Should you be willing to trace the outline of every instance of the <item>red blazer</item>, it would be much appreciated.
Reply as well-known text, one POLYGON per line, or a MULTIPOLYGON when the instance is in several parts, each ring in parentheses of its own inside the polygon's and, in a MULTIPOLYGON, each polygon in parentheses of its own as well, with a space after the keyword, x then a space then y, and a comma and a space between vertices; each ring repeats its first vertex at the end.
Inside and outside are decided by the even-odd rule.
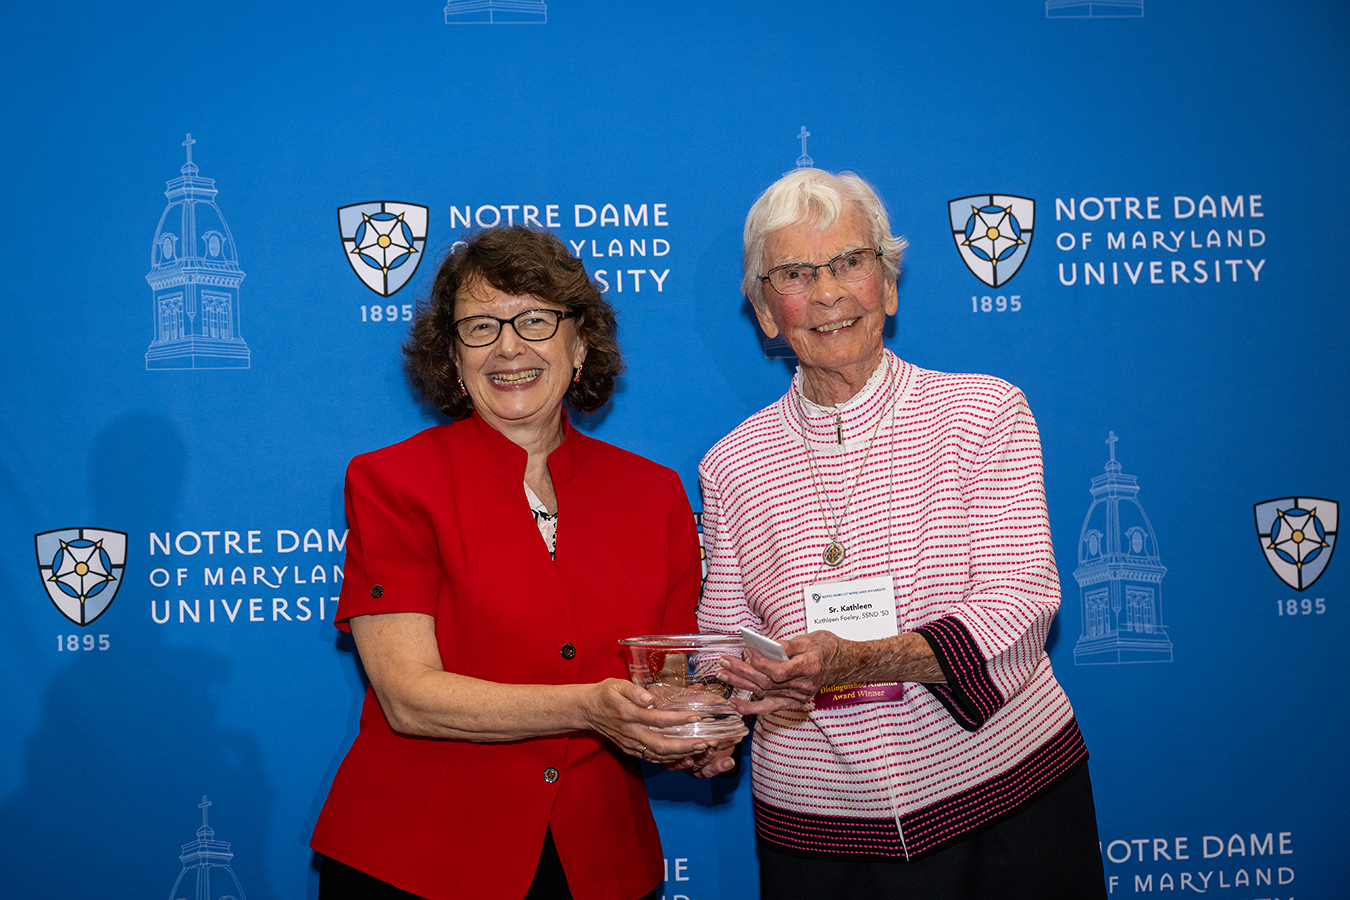
MULTIPOLYGON (((673 471, 575 431, 565 420, 566 437, 548 460, 559 508, 555 563, 550 559, 522 489, 527 453, 475 416, 457 423, 429 429, 401 443, 354 458, 347 471, 346 510, 350 529, 338 615, 340 629, 355 615, 417 611, 433 616, 445 670, 497 682, 566 684, 628 676, 618 639, 639 634, 692 632, 701 574, 696 530, 682 483, 673 471)), ((593 732, 575 732, 508 743, 480 743, 404 736, 391 731, 372 690, 367 691, 357 738, 339 768, 312 837, 312 849, 426 898, 521 898, 533 877, 547 828, 551 828, 573 895, 579 899, 640 897, 662 880, 662 851, 637 762, 593 732)))

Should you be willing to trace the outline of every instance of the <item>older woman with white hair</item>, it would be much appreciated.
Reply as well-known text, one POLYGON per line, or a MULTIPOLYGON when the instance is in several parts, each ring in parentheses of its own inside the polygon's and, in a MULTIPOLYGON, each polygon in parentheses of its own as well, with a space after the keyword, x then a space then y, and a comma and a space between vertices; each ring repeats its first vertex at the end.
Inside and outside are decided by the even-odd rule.
POLYGON ((1061 600, 1047 517, 1038 431, 1022 392, 996 377, 927 371, 898 358, 882 343, 886 319, 897 312, 897 277, 904 241, 893 235, 877 192, 858 176, 805 169, 786 174, 755 202, 745 225, 744 288, 766 335, 787 339, 800 365, 787 395, 736 428, 707 454, 700 467, 708 572, 698 616, 703 631, 755 630, 781 643, 781 660, 749 649, 744 662, 728 663, 728 679, 752 694, 739 710, 758 716, 750 753, 763 897, 1077 898, 1105 896, 1085 744, 1043 646, 1061 600))

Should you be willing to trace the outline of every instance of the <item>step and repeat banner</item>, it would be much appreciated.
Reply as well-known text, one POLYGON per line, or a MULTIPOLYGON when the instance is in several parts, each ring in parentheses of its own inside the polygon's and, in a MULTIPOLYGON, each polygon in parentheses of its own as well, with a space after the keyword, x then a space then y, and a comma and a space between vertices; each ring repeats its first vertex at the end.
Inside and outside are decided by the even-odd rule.
MULTIPOLYGON (((318 880, 307 842, 337 766, 355 734, 364 681, 351 641, 332 627, 346 538, 341 482, 348 459, 442 421, 404 383, 398 347, 440 257, 469 230, 511 222, 551 229, 565 240, 617 307, 628 369, 611 404, 579 427, 678 470, 698 511, 697 461, 718 438, 785 391, 795 365, 787 345, 765 341, 738 289, 743 216, 761 190, 794 165, 856 171, 876 184, 908 245, 889 348, 923 368, 993 373, 1024 388, 1039 421, 1063 603, 1048 646, 1092 753, 1104 868, 1111 897, 1196 893, 1235 900, 1346 895, 1347 726, 1339 711, 1350 617, 1350 562, 1336 559, 1339 503, 1350 501, 1345 201, 1350 195, 1350 14, 1342 3, 1244 0, 1005 0, 971 3, 628 3, 605 0, 409 0, 385 4, 10 4, 4 29, 3 206, 6 212, 0 460, 0 659, 5 727, 0 730, 0 896, 313 898, 318 880)), ((646 778, 666 850, 666 900, 746 898, 758 893, 748 776, 702 782, 651 768, 646 778)))

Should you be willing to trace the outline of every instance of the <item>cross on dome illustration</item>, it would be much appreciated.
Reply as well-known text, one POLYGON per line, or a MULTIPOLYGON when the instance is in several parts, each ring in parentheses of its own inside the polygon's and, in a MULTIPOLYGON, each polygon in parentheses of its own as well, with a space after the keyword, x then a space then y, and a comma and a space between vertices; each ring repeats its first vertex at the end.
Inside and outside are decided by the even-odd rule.
POLYGON ((208 825, 208 810, 213 804, 204 795, 199 807, 202 811, 202 826, 196 830, 196 840, 181 845, 180 860, 183 866, 170 892, 170 900, 246 900, 246 894, 231 865, 234 855, 229 842, 216 840, 216 831, 208 825))
POLYGON ((796 162, 796 167, 801 168, 805 168, 814 166, 814 160, 807 154, 807 139, 812 135, 803 124, 797 136, 801 142, 801 154, 796 162))

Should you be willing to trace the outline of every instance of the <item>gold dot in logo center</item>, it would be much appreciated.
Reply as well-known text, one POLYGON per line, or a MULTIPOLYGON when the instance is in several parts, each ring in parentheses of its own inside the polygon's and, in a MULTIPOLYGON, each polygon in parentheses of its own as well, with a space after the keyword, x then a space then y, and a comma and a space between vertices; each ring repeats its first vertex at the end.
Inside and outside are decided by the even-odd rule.
POLYGON ((392 242, 388 235, 379 235, 377 242, 381 248, 386 248, 390 246, 392 242))
POLYGON ((75 564, 74 570, 75 574, 82 576, 88 574, 89 568, 87 564, 83 562, 75 564))
POLYGON ((1291 533, 1291 539, 1296 543, 1301 543, 1304 539, 1304 533, 1300 530, 1296 530, 1291 533))
POLYGON ((990 226, 987 230, 986 235, 991 240, 996 240, 1000 237, 1000 233, 997 227, 990 226))

